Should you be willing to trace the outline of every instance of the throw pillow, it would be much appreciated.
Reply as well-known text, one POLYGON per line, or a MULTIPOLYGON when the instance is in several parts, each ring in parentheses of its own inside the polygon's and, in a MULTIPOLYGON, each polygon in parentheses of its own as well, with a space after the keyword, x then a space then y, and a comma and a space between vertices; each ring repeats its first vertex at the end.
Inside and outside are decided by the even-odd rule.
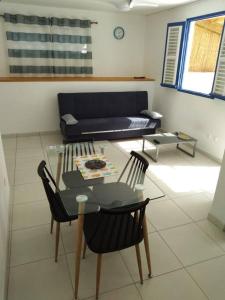
POLYGON ((160 119, 164 116, 160 114, 160 113, 147 110, 143 110, 139 113, 143 115, 144 115, 153 119, 160 119))
POLYGON ((66 114, 62 116, 61 119, 63 119, 66 123, 68 125, 74 125, 78 123, 78 120, 75 119, 72 114, 66 114))

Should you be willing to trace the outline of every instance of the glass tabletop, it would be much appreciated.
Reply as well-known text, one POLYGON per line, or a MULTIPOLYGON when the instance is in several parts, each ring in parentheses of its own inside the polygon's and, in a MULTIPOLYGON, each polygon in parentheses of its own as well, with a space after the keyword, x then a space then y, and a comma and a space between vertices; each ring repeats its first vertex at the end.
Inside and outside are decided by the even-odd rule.
POLYGON ((163 192, 151 182, 137 165, 133 164, 127 165, 130 156, 128 156, 111 143, 106 141, 97 142, 87 142, 56 145, 47 147, 47 156, 51 174, 56 183, 61 200, 66 211, 69 216, 98 212, 101 208, 108 209, 115 209, 127 205, 131 205, 142 201, 146 198, 154 199, 159 198, 164 196, 163 192), (154 191, 146 196, 144 192, 146 186, 149 190, 151 186, 154 191), (100 160, 104 163, 99 164, 100 160), (86 164, 91 161, 91 164, 86 164), (89 168, 94 166, 94 169, 89 168), (101 169, 96 169, 98 167, 101 169))

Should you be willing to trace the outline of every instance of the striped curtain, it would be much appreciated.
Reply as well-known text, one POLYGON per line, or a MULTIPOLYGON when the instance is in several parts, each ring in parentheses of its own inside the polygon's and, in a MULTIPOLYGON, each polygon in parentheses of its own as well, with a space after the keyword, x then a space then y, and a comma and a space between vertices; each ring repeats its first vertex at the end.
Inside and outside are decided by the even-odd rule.
POLYGON ((50 18, 34 16, 12 15, 6 13, 4 16, 7 42, 8 46, 9 68, 9 74, 29 76, 44 76, 65 75, 69 76, 80 75, 89 75, 93 73, 92 63, 91 40, 91 22, 88 20, 84 20, 61 18, 50 18))

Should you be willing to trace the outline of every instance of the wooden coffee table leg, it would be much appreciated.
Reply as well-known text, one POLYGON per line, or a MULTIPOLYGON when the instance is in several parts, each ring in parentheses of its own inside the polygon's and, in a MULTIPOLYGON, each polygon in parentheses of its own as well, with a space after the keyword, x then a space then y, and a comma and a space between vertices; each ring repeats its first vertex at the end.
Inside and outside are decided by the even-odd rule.
POLYGON ((149 279, 151 276, 151 261, 150 257, 149 242, 148 236, 147 223, 146 216, 144 216, 143 224, 143 228, 144 242, 145 249, 147 261, 149 274, 148 275, 149 279))

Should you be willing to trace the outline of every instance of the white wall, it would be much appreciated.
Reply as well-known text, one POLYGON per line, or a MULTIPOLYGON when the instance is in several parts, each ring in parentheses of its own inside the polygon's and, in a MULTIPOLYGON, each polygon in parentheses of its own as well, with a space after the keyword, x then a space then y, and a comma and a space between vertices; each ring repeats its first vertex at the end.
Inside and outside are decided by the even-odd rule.
POLYGON ((225 151, 224 154, 217 185, 213 201, 208 217, 209 221, 210 220, 223 230, 225 230, 225 201, 224 192, 225 172, 225 151))
POLYGON ((6 297, 7 274, 8 268, 8 249, 9 229, 9 193, 9 186, 5 162, 3 150, 1 138, 1 134, 0 136, 0 299, 4 300, 6 297))
POLYGON ((59 130, 59 124, 57 98, 57 93, 62 92, 81 92, 116 91, 148 91, 149 107, 150 109, 153 100, 154 92, 154 82, 146 81, 131 81, 129 82, 31 82, 9 83, 0 82, 0 129, 3 134, 37 132, 59 130))
MULTIPOLYGON (((124 14, 120 13, 112 13, 92 11, 47 7, 0 3, 0 14, 6 12, 32 15, 65 17, 91 19, 100 23, 92 26, 92 32, 93 44, 92 48, 93 52, 93 59, 94 75, 99 76, 143 76, 144 72, 144 48, 145 40, 146 18, 142 16, 124 14), (113 36, 113 29, 119 25, 124 27, 125 31, 125 36, 123 40, 116 40, 113 36)), ((3 19, 0 17, 0 76, 8 75, 7 59, 5 41, 5 35, 3 23, 3 19)))
POLYGON ((197 16, 219 11, 225 10, 225 4, 224 0, 202 0, 194 3, 149 16, 147 25, 146 42, 147 42, 145 55, 146 75, 150 75, 157 80, 156 85, 154 102, 153 107, 164 115, 163 126, 169 130, 179 130, 184 131, 195 137, 199 140, 198 147, 219 159, 222 159, 225 146, 225 102, 217 99, 213 100, 176 91, 175 89, 164 88, 160 87, 162 72, 166 33, 166 27, 169 22, 183 21, 190 17, 197 16))
MULTIPOLYGON (((52 16, 78 18, 87 18, 98 22, 100 24, 92 26, 93 46, 92 45, 94 76, 144 76, 144 53, 146 22, 146 18, 142 16, 124 14, 120 13, 112 13, 58 8, 0 3, 0 14, 7 12, 13 13, 32 14, 43 16, 52 16), (125 30, 125 36, 123 40, 118 41, 113 36, 113 29, 118 25, 123 26, 125 30)), ((39 83, 35 82, 33 83, 0 83, 0 129, 3 134, 35 132, 43 131, 58 130, 59 126, 57 106, 57 93, 60 92, 110 91, 149 90, 150 101, 152 101, 153 89, 153 83, 143 83, 101 82, 45 82, 39 83)), ((8 75, 7 57, 3 19, 0 18, 0 76, 4 76, 8 75)))

